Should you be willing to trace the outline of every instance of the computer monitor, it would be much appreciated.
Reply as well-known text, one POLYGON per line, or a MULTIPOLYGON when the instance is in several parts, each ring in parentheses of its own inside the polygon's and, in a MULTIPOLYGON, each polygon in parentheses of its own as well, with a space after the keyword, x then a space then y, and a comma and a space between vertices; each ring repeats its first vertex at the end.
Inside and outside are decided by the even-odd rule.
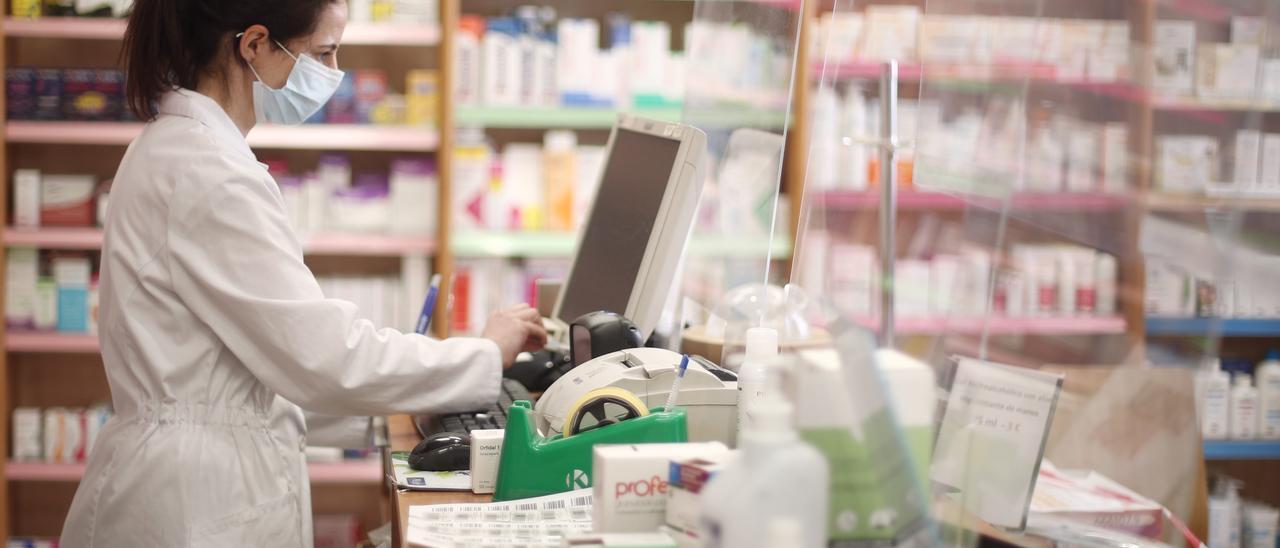
POLYGON ((604 167, 587 221, 581 228, 575 257, 554 309, 553 319, 567 324, 585 313, 606 310, 622 314, 633 322, 646 339, 656 329, 688 239, 703 185, 706 156, 706 134, 693 126, 656 121, 624 114, 619 117, 609 136, 604 167))

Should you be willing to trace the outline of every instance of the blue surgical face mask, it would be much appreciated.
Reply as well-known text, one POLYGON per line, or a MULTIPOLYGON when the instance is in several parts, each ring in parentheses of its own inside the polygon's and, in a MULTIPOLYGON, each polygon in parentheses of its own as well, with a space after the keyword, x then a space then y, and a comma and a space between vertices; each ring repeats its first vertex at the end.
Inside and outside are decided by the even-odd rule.
POLYGON ((249 67, 258 81, 253 82, 253 102, 258 124, 265 122, 286 125, 296 125, 301 124, 321 109, 329 100, 337 90, 344 76, 342 71, 328 67, 310 56, 304 54, 296 56, 277 41, 277 45, 296 61, 283 88, 275 89, 265 84, 250 63, 249 67))

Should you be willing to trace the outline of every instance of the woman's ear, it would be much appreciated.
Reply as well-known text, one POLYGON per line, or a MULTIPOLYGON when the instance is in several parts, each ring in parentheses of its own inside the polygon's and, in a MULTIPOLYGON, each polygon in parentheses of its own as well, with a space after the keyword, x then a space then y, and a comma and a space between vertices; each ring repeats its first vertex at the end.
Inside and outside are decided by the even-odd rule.
POLYGON ((249 63, 253 63, 259 55, 263 55, 270 46, 270 37, 268 29, 262 25, 254 25, 237 35, 237 50, 241 58, 249 63))

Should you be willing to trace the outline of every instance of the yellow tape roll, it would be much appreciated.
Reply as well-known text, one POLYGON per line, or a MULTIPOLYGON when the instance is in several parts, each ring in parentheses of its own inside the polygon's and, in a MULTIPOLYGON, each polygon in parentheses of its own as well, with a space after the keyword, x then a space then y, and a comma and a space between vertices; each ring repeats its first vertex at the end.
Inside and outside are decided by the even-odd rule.
POLYGON ((583 431, 647 415, 649 410, 640 399, 629 391, 615 387, 605 387, 590 391, 571 406, 570 410, 566 415, 562 431, 563 437, 567 438, 583 431), (584 419, 592 419, 584 427, 584 419), (614 412, 610 413, 610 407, 618 408, 614 412))

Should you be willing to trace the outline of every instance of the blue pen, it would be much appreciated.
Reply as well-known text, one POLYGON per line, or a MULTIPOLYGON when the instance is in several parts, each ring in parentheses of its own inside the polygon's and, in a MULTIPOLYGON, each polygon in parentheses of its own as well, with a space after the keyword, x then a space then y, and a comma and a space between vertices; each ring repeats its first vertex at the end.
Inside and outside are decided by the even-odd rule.
POLYGON ((430 324, 436 303, 438 294, 442 279, 441 274, 436 274, 432 276, 429 289, 422 308, 416 327, 415 332, 422 335, 426 334, 430 324))
POLYGON ((672 384, 669 396, 663 411, 665 413, 670 413, 674 410, 680 386, 687 370, 690 359, 687 354, 682 357, 677 375, 672 384))

